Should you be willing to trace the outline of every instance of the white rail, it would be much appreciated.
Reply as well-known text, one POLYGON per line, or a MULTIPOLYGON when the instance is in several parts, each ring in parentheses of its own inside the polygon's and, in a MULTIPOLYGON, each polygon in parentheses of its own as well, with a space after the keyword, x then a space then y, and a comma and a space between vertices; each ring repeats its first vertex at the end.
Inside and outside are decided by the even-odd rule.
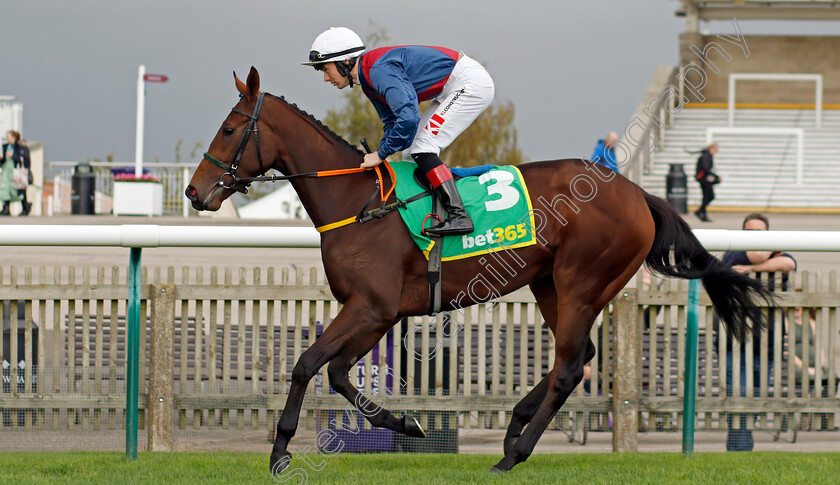
POLYGON ((823 82, 823 76, 820 74, 789 74, 767 73, 730 73, 728 80, 728 122, 730 127, 734 126, 735 103, 736 93, 736 81, 741 80, 764 81, 812 81, 816 83, 815 92, 815 117, 816 128, 821 128, 822 114, 823 82))
POLYGON ((763 127, 711 127, 706 129, 706 145, 708 146, 714 139, 714 135, 719 134, 738 134, 795 135, 797 139, 796 158, 796 185, 802 185, 804 177, 804 130, 801 128, 785 128, 763 127))
POLYGON ((140 248, 149 247, 240 247, 285 248, 295 247, 312 248, 320 247, 320 235, 313 227, 216 226, 174 226, 140 225, 3 225, 0 228, 0 246, 88 246, 99 247, 103 246, 140 248))
MULTIPOLYGON (((206 247, 315 248, 320 247, 320 235, 313 227, 214 226, 105 225, 1 225, 0 230, 0 246, 104 246, 141 248, 146 247, 206 247)), ((829 252, 840 250, 840 231, 749 231, 714 229, 698 229, 693 232, 708 251, 739 250, 779 250, 829 252)))

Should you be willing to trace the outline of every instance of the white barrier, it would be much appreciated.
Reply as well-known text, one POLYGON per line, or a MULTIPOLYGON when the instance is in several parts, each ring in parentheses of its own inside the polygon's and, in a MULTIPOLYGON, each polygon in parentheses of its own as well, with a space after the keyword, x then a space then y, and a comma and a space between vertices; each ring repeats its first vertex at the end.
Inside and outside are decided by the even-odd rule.
POLYGON ((823 78, 822 74, 795 74, 773 73, 730 73, 728 80, 728 124, 731 128, 734 125, 736 87, 736 80, 771 81, 811 81, 815 82, 815 128, 821 128, 822 114, 823 78))
POLYGON ((804 130, 801 128, 785 128, 763 127, 710 127, 706 129, 706 146, 710 145, 716 134, 742 134, 765 135, 794 135, 797 141, 796 154, 796 185, 802 185, 804 174, 804 130))
POLYGON ((270 248, 320 248, 320 236, 314 227, 223 226, 174 226, 140 225, 3 225, 0 228, 0 245, 9 246, 102 246, 142 248, 147 247, 247 247, 270 248))
MULTIPOLYGON (((268 248, 320 248, 320 234, 312 227, 217 226, 101 225, 0 225, 0 246, 58 246, 166 247, 245 247, 268 248)), ((693 232, 708 251, 744 250, 839 251, 840 247, 840 231, 752 231, 713 229, 698 229, 693 232)))
POLYGON ((803 251, 816 252, 834 252, 840 250, 840 231, 755 231, 712 229, 698 229, 693 231, 705 248, 711 251, 748 250, 803 251))

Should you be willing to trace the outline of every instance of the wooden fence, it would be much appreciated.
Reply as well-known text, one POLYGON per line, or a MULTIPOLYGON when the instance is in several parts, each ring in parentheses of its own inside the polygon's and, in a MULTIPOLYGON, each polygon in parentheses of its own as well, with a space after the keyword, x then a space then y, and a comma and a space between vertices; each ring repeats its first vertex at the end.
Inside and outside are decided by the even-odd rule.
MULTIPOLYGON (((171 450, 173 428, 273 429, 285 402, 292 368, 302 352, 312 343, 340 310, 318 270, 293 268, 170 268, 143 268, 141 318, 146 338, 140 349, 140 426, 149 429, 149 449, 171 450)), ((117 429, 124 426, 125 390, 125 328, 127 275, 118 268, 8 268, 0 268, 0 306, 6 321, 0 340, 0 361, 4 361, 0 429, 117 429)), ((427 430, 506 428, 513 407, 553 365, 553 342, 530 292, 520 290, 495 301, 444 316, 411 318, 399 323, 350 373, 360 389, 392 411, 413 413, 427 430)), ((640 275, 635 288, 626 288, 602 314, 591 334, 598 352, 591 364, 590 382, 580 384, 550 428, 567 430, 585 414, 591 431, 611 432, 615 451, 635 450, 638 430, 675 430, 681 425, 686 283, 659 279, 645 284, 640 275)), ((758 397, 726 397, 726 339, 715 339, 708 298, 701 296, 697 413, 698 429, 725 429, 725 412, 750 412, 760 416, 755 426, 770 429, 781 427, 781 417, 794 413, 834 413, 840 406, 837 394, 837 306, 835 273, 794 278, 797 291, 784 292, 777 314, 772 371, 757 384, 747 377, 747 396, 758 388, 758 397), (791 333, 783 337, 782 311, 793 321, 794 307, 816 308, 816 350, 826 361, 807 382, 795 382, 791 333)), ((309 385, 301 420, 303 428, 320 429, 338 412, 355 412, 343 397, 331 393, 327 372, 321 372, 309 385)), ((833 415, 807 422, 814 429, 834 429, 833 415)), ((768 363, 767 342, 762 341, 761 362, 768 363)))

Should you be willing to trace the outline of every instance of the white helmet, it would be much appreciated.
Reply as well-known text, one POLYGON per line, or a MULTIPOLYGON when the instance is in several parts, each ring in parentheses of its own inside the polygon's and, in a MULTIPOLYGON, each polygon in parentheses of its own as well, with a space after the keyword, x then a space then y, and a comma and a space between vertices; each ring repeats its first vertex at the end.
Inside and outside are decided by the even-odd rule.
POLYGON ((356 33, 349 29, 344 27, 333 27, 328 30, 320 34, 313 42, 309 56, 309 62, 302 63, 305 65, 316 66, 320 64, 350 59, 358 56, 366 49, 360 37, 356 33))

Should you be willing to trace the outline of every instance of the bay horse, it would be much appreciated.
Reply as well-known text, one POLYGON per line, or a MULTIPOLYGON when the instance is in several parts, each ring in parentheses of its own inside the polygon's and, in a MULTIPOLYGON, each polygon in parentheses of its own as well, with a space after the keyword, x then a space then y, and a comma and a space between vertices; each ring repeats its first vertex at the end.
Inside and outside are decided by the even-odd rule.
MULTIPOLYGON (((504 472, 528 458, 540 436, 582 378, 584 364, 594 356, 595 348, 588 335, 596 317, 645 262, 651 271, 673 277, 701 280, 728 331, 739 340, 746 338, 751 325, 764 325, 765 318, 757 300, 772 300, 772 296, 757 280, 736 272, 705 250, 675 209, 622 176, 586 160, 572 159, 527 163, 519 166, 533 203, 538 244, 512 250, 521 263, 516 272, 493 289, 500 296, 528 284, 556 341, 554 367, 514 408, 504 441, 504 458, 491 469, 504 472)), ((287 401, 277 425, 276 438, 270 458, 272 474, 284 470, 292 460, 287 445, 295 433, 307 384, 325 363, 332 387, 360 409, 376 411, 364 413, 372 425, 417 437, 426 436, 417 420, 407 415, 400 418, 371 402, 350 383, 348 372, 402 317, 429 314, 429 290, 426 259, 409 235, 399 215, 393 214, 364 224, 352 223, 321 233, 321 252, 329 286, 343 308, 314 344, 303 353, 293 368, 287 401)), ((272 168, 288 177, 316 228, 347 219, 367 206, 378 178, 372 170, 356 172, 364 153, 298 108, 282 99, 260 92, 258 71, 252 67, 245 83, 233 75, 241 98, 225 119, 185 190, 195 210, 217 211, 224 200, 272 168), (319 178, 314 173, 347 168, 348 176, 319 178)), ((482 302, 464 289, 484 268, 475 257, 442 263, 442 298, 444 312, 482 302)))

